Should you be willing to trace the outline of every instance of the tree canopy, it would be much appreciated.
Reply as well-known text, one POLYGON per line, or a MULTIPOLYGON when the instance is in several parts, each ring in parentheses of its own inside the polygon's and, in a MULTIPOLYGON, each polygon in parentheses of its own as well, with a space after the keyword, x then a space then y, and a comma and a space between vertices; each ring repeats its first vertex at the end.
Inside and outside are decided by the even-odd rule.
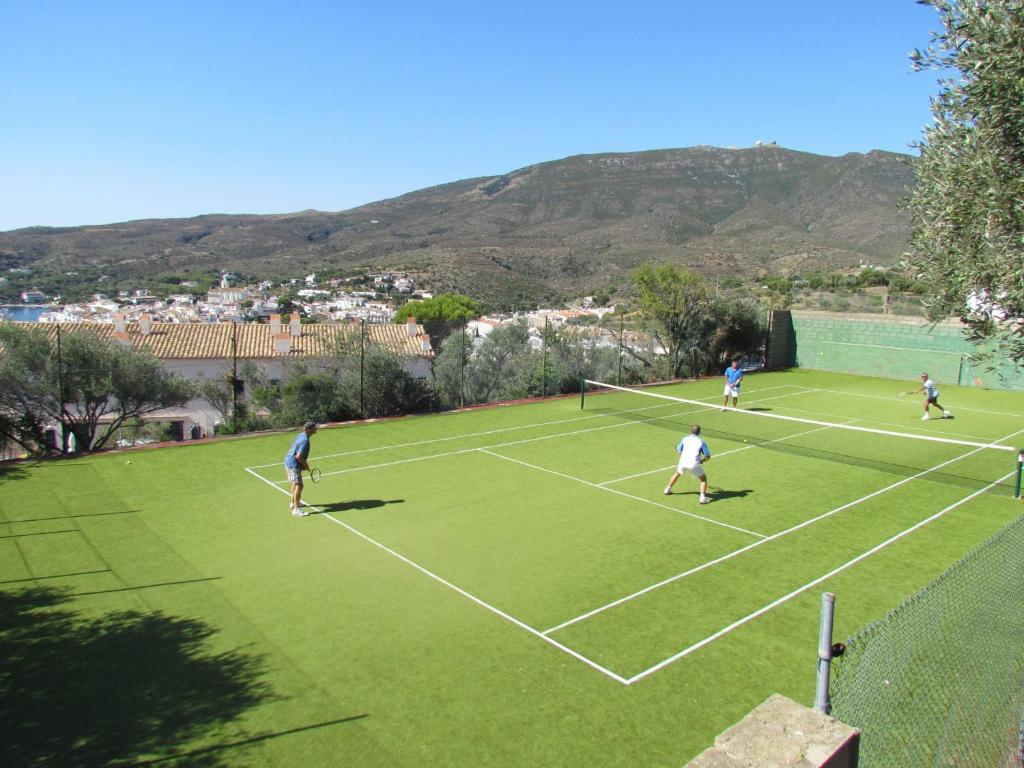
POLYGON ((64 434, 73 433, 80 448, 86 450, 103 449, 124 422, 161 409, 184 404, 192 396, 192 386, 188 381, 165 370, 158 359, 148 350, 125 347, 109 342, 86 330, 61 334, 59 327, 53 340, 43 329, 23 328, 16 324, 0 324, 0 344, 3 348, 0 368, 0 409, 18 418, 0 421, 9 431, 5 436, 31 450, 42 449, 41 431, 47 424, 64 425, 64 434))
POLYGON ((411 316, 421 323, 443 320, 467 320, 477 318, 480 314, 480 309, 476 302, 468 296, 454 293, 445 293, 426 299, 409 301, 398 310, 395 316, 395 323, 404 323, 411 316))
POLYGON ((928 286, 927 311, 934 320, 951 315, 963 317, 973 342, 994 341, 996 350, 1019 363, 1024 362, 1024 6, 1017 0, 919 0, 937 9, 944 29, 933 34, 930 46, 911 55, 916 70, 956 70, 956 76, 941 80, 941 91, 932 101, 934 123, 924 130, 924 138, 917 145, 922 157, 915 163, 916 183, 911 199, 913 251, 906 260, 914 275, 928 286))

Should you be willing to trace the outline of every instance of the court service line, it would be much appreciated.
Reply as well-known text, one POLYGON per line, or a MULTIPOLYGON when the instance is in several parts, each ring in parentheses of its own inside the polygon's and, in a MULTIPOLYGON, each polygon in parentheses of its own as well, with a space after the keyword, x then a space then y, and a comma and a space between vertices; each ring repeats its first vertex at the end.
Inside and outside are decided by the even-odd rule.
MULTIPOLYGON (((980 442, 989 439, 985 436, 951 431, 943 431, 943 435, 948 437, 963 438, 969 441, 976 441, 980 442)), ((869 425, 875 425, 899 428, 917 428, 915 424, 898 423, 878 421, 871 419, 855 418, 854 421, 858 420, 867 421, 869 425)), ((833 416, 831 412, 786 406, 786 410, 799 414, 809 414, 826 417, 833 416)), ((907 431, 903 434, 914 436, 927 436, 927 433, 923 433, 907 431)), ((920 415, 912 417, 912 422, 920 421, 920 415)), ((831 392, 828 390, 816 389, 809 392, 831 392)), ((946 423, 951 420, 937 419, 930 420, 946 423)))
MULTIPOLYGON (((830 427, 818 427, 818 428, 795 434, 762 443, 758 443, 735 448, 730 450, 715 454, 712 458, 719 459, 732 454, 750 449, 781 442, 825 430, 830 427)), ((602 487, 632 479, 662 472, 675 468, 678 464, 674 464, 669 466, 607 481, 596 484, 602 487)), ((857 418, 846 419, 845 423, 851 423, 858 420, 857 418)))
MULTIPOLYGON (((867 394, 822 388, 818 387, 818 391, 842 395, 897 402, 905 402, 907 398, 901 398, 867 394)), ((1021 413, 1007 412, 975 408, 964 406, 956 406, 956 410, 1000 416, 1009 416, 1019 418, 1023 417, 1021 413)))
POLYGON ((766 539, 765 535, 736 526, 682 510, 674 507, 620 491, 602 486, 583 479, 496 453, 481 447, 480 452, 539 471, 547 473, 583 484, 587 486, 608 492, 664 509, 672 512, 690 517, 722 527, 734 530, 761 539, 766 539))
POLYGON ((957 501, 926 519, 910 527, 823 575, 751 613, 668 658, 628 679, 625 684, 630 685, 649 676, 771 610, 844 571, 922 527, 943 516, 950 511, 973 499, 1015 475, 1015 471, 1007 474, 986 486, 957 501))
MULTIPOLYGON (((462 449, 363 466, 320 473, 322 477, 346 474, 459 455, 470 453, 484 449, 492 449, 525 444, 611 429, 626 428, 665 419, 709 410, 719 406, 709 405, 705 408, 698 408, 669 414, 665 414, 630 422, 622 422, 601 426, 535 437, 478 447, 462 449)), ((753 402, 763 402, 802 393, 801 392, 764 398, 753 402)), ((245 468, 249 470, 281 465, 274 464, 245 468)), ((288 483, 287 479, 279 481, 270 481, 282 486, 288 483)), ((628 412, 631 413, 647 410, 653 406, 628 412)), ((603 414, 606 418, 610 414, 603 414)))
MULTIPOLYGON (((833 427, 855 431, 904 438, 908 438, 908 433, 869 428, 850 425, 840 425, 834 422, 826 422, 772 413, 760 413, 759 417, 789 421, 793 421, 829 427, 833 427)), ((952 439, 920 434, 913 434, 912 438, 927 441, 949 444, 1000 449, 1010 451, 1017 450, 1012 446, 1000 445, 993 441, 985 443, 952 439)), ((648 396, 671 400, 678 400, 678 398, 651 392, 648 396)), ((628 391, 628 389, 608 384, 603 384, 606 388, 628 391)), ((726 407, 722 410, 742 412, 742 408, 726 407)))
MULTIPOLYGON (((774 541, 803 528, 839 513, 926 475, 939 470, 948 465, 964 459, 984 449, 977 448, 967 453, 948 460, 914 475, 900 480, 885 487, 783 530, 721 556, 663 580, 545 630, 544 634, 553 633, 637 598, 648 593, 711 567, 722 563, 769 542, 774 541)), ((1008 439, 1024 431, 1020 430, 1002 439, 1008 439)))
MULTIPOLYGON (((622 684, 627 684, 626 679, 565 645, 549 637, 544 636, 540 631, 481 599, 374 539, 316 506, 307 503, 306 506, 318 513, 317 517, 323 517, 340 526, 362 539, 478 605, 601 673, 622 684)), ((279 487, 247 468, 246 471, 285 495, 289 495, 285 489, 279 487)))
MULTIPOLYGON (((486 436, 506 432, 527 429, 535 429, 560 424, 600 418, 607 418, 609 414, 603 413, 585 416, 579 416, 531 424, 500 428, 472 433, 467 433, 404 443, 387 445, 323 455, 318 458, 322 459, 335 458, 385 450, 418 446, 469 438, 486 436)), ((758 393, 781 388, 798 389, 810 391, 814 388, 791 384, 759 388, 754 391, 758 393)), ((629 411, 631 413, 650 410, 664 405, 651 405, 629 411)), ((259 469, 278 466, 279 462, 274 464, 254 465, 250 469, 259 469)), ((773 397, 752 399, 748 402, 760 402, 770 399, 777 399, 773 397)), ((797 392, 790 395, 782 395, 777 397, 786 397, 805 393, 797 392)))

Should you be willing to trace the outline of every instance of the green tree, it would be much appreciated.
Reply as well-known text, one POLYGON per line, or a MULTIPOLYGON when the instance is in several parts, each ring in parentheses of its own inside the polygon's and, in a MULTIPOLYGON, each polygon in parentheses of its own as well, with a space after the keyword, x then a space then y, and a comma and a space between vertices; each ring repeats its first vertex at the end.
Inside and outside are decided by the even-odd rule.
POLYGON ((1024 362, 1024 205, 1024 45, 1024 6, 1016 0, 920 0, 938 11, 944 30, 933 34, 930 46, 911 55, 916 70, 957 70, 957 77, 942 80, 940 93, 931 101, 934 120, 917 146, 922 156, 915 164, 916 182, 910 201, 913 251, 906 258, 911 273, 929 286, 925 309, 933 320, 952 315, 963 316, 972 342, 994 341, 999 354, 1024 362))
POLYGON ((159 360, 148 350, 122 346, 109 342, 86 330, 60 334, 53 340, 41 329, 24 329, 14 324, 2 324, 0 328, 0 343, 4 347, 1 401, 19 402, 38 424, 60 423, 75 436, 78 446, 85 450, 103 449, 124 422, 163 408, 182 405, 192 396, 193 388, 188 381, 165 370, 159 360))
POLYGON ((642 312, 650 319, 655 339, 665 351, 668 375, 673 378, 681 377, 692 359, 692 351, 700 345, 706 336, 706 328, 711 305, 710 293, 700 274, 667 263, 656 267, 644 263, 633 275, 642 312))
POLYGON ((480 308, 474 300, 462 294, 445 293, 428 299, 409 301, 397 311, 394 319, 395 323, 405 323, 409 317, 415 317, 416 321, 423 325, 426 333, 430 335, 432 342, 439 345, 455 328, 464 328, 466 321, 480 317, 480 308))

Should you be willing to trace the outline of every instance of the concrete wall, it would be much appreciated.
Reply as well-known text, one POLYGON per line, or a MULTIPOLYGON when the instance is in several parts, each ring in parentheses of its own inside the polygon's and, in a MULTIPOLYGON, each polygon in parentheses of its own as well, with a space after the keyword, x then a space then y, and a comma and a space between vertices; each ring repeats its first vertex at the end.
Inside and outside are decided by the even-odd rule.
POLYGON ((856 729, 778 694, 774 694, 744 718, 717 737, 714 745, 687 764, 686 768, 836 768, 857 768, 860 734, 856 729))
MULTIPOLYGON (((1024 369, 1004 360, 995 371, 987 371, 985 365, 973 363, 969 359, 978 349, 965 340, 960 322, 949 321, 933 324, 921 318, 902 316, 804 311, 790 311, 794 349, 791 362, 799 367, 915 381, 921 372, 928 372, 938 383, 1024 391, 1024 369)), ((773 313, 777 328, 774 334, 783 335, 781 313, 773 313)))

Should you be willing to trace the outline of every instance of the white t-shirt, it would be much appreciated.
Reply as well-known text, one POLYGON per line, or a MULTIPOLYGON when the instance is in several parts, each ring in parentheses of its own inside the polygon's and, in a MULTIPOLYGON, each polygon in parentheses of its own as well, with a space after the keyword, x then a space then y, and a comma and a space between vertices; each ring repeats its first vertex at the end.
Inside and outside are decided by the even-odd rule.
POLYGON ((923 386, 926 392, 928 397, 932 399, 937 399, 938 395, 937 387, 933 380, 929 378, 924 382, 923 386))
POLYGON ((710 458, 710 452, 704 440, 698 435, 691 434, 682 438, 677 446, 677 450, 680 454, 679 466, 695 467, 701 463, 703 458, 710 458))

